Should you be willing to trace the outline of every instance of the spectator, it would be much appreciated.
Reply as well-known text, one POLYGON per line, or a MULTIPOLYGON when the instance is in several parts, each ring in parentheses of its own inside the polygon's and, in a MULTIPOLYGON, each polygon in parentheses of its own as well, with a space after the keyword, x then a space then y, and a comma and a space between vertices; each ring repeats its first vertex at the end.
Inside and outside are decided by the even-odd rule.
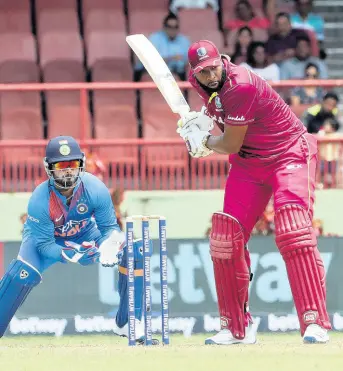
MULTIPOLYGON (((323 88, 314 86, 303 87, 303 86, 299 87, 299 86, 292 90, 291 97, 291 105, 296 106, 302 104, 315 104, 321 102, 323 98, 325 93, 323 88)), ((320 77, 319 73, 319 69, 317 65, 313 63, 308 63, 305 68, 305 80, 314 80, 320 77)))
POLYGON ((252 32, 250 28, 248 27, 242 27, 238 32, 234 51, 231 57, 232 62, 238 65, 246 61, 248 48, 250 44, 252 41, 252 32))
POLYGON ((230 31, 241 28, 245 26, 251 29, 269 29, 270 25, 270 21, 266 17, 262 16, 257 16, 254 11, 249 1, 245 0, 238 0, 235 7, 235 12, 236 18, 226 22, 225 27, 226 30, 230 31))
POLYGON ((335 132, 339 129, 340 125, 338 121, 337 116, 338 112, 337 105, 339 101, 338 95, 332 92, 328 92, 324 97, 322 103, 315 105, 311 107, 306 111, 304 116, 303 121, 309 133, 317 133, 321 130, 323 130, 324 122, 329 119, 333 119, 332 124, 335 132))
MULTIPOLYGON (((189 39, 185 36, 179 33, 179 19, 173 14, 168 14, 163 21, 163 29, 150 35, 149 39, 156 48, 167 64, 171 71, 179 76, 181 80, 185 80, 186 78, 187 54, 190 43, 189 39)), ((135 67, 135 75, 134 77, 135 81, 139 81, 142 75, 145 71, 141 62, 138 62, 135 67)))
POLYGON ((298 36, 306 36, 305 31, 297 30, 292 28, 289 15, 286 13, 281 12, 276 15, 274 27, 275 29, 274 33, 268 39, 266 47, 267 53, 270 57, 270 61, 278 64, 285 60, 294 56, 295 52, 296 45, 296 41, 298 36))
POLYGON ((319 70, 319 74, 323 79, 327 79, 328 75, 327 68, 324 62, 319 59, 319 58, 311 56, 311 46, 309 37, 306 35, 297 37, 296 44, 295 54, 293 58, 289 58, 282 63, 280 67, 280 72, 281 80, 299 79, 303 79, 305 76, 305 67, 308 63, 312 63, 318 66, 319 70))
POLYGON ((170 11, 175 14, 181 9, 196 8, 200 9, 211 8, 215 11, 218 12, 219 9, 218 0, 172 0, 170 7, 170 11))
POLYGON ((247 59, 245 64, 243 61, 242 65, 250 69, 261 76, 266 80, 271 81, 280 81, 280 73, 279 68, 276 63, 269 64, 265 48, 265 43, 261 42, 252 42, 249 46, 247 52, 247 59))
POLYGON ((319 15, 312 12, 313 8, 313 0, 295 0, 295 4, 297 12, 291 15, 291 22, 293 28, 299 28, 315 32, 317 40, 318 40, 320 49, 323 49, 324 31, 324 22, 323 18, 319 15))
MULTIPOLYGON (((333 185, 336 172, 337 166, 338 161, 341 155, 340 152, 340 143, 334 142, 319 142, 320 172, 321 180, 327 188, 333 185)), ((337 121, 333 118, 329 118, 324 121, 322 128, 319 130, 318 135, 324 137, 328 139, 332 139, 339 136, 337 132, 339 125, 337 121)))

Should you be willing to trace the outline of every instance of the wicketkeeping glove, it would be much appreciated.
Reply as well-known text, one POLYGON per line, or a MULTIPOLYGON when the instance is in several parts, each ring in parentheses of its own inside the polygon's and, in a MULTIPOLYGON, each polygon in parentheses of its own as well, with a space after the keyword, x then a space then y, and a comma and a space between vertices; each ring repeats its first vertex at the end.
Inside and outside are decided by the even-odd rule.
POLYGON ((107 239, 103 241, 99 247, 100 254, 99 261, 103 266, 108 267, 112 267, 118 263, 118 259, 117 254, 122 249, 125 242, 125 235, 123 231, 114 230, 107 239))
POLYGON ((63 248, 61 253, 63 258, 64 262, 68 262, 77 263, 84 266, 92 264, 98 261, 100 254, 96 246, 94 241, 90 242, 83 242, 81 245, 71 241, 65 241, 66 247, 63 248))

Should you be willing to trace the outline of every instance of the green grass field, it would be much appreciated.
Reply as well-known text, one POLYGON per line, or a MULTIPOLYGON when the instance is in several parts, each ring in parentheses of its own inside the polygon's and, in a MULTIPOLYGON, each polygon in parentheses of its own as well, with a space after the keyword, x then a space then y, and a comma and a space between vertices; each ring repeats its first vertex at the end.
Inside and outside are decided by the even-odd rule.
POLYGON ((246 371, 274 371, 343 370, 343 334, 331 334, 330 343, 323 345, 303 345, 299 334, 279 334, 267 335, 259 334, 259 344, 240 346, 203 346, 204 336, 195 336, 186 339, 181 336, 171 336, 171 346, 141 347, 128 348, 126 339, 108 336, 82 336, 55 338, 37 337, 4 338, 0 340, 0 371, 102 371, 108 370, 115 371, 156 371, 219 371, 223 370, 246 371))

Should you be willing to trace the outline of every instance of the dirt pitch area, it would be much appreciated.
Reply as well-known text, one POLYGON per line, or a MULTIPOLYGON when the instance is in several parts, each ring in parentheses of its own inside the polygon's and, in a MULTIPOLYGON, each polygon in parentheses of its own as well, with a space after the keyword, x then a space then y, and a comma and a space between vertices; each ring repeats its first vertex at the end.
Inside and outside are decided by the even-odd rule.
POLYGON ((160 346, 148 348, 142 347, 128 348, 126 339, 109 336, 81 336, 56 338, 44 337, 34 337, 4 338, 0 340, 0 371, 9 371, 127 371, 219 371, 223 370, 244 371, 308 371, 336 371, 343 370, 343 334, 331 334, 330 343, 323 345, 303 345, 299 334, 280 334, 266 335, 260 334, 258 344, 241 346, 203 346, 204 336, 200 335, 187 338, 177 335, 171 337, 171 345, 166 347, 160 346))

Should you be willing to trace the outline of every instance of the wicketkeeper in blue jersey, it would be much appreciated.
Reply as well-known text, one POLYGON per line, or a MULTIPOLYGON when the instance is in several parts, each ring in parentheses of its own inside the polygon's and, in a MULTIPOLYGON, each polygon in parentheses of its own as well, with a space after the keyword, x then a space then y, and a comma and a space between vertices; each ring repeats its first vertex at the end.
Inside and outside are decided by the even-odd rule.
MULTIPOLYGON (((41 282, 44 271, 56 263, 79 264, 83 266, 99 263, 106 267, 119 266, 119 284, 120 304, 116 319, 116 323, 120 329, 119 334, 127 337, 127 315, 126 256, 125 235, 118 225, 109 191, 104 183, 90 173, 85 172, 85 157, 74 137, 60 136, 50 140, 46 148, 46 155, 44 159, 44 165, 49 179, 38 186, 34 191, 29 201, 27 221, 24 226, 22 243, 16 260, 12 261, 0 283, 0 338, 4 333, 9 323, 19 307, 25 300, 33 288, 41 282)), ((142 295, 143 277, 138 275, 135 279, 136 313, 136 338, 140 343, 144 338, 143 327, 141 323, 142 311, 142 295)), ((135 253, 135 269, 139 272, 143 270, 142 245, 141 240, 137 240, 134 245, 135 253)))

